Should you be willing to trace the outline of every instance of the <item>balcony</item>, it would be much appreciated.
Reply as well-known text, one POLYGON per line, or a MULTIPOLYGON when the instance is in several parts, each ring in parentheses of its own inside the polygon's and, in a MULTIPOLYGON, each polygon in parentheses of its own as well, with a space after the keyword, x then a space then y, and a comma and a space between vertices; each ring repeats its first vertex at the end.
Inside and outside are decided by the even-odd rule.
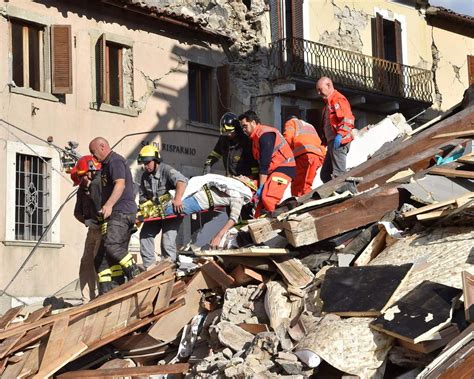
POLYGON ((432 80, 431 71, 404 65, 394 62, 302 39, 281 39, 271 44, 270 53, 270 78, 275 81, 296 80, 304 81, 313 83, 322 76, 330 77, 337 85, 351 90, 355 93, 366 95, 376 94, 385 98, 390 98, 407 103, 432 104, 432 80))

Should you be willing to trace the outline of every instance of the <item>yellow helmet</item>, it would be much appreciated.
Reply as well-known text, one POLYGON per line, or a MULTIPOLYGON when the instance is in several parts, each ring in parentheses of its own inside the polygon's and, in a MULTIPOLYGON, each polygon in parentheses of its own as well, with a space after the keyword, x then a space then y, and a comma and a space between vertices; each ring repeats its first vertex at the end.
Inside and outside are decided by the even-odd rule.
POLYGON ((158 163, 162 162, 161 161, 159 151, 157 147, 153 145, 144 145, 140 151, 137 159, 138 163, 145 164, 153 160, 154 160, 158 163))

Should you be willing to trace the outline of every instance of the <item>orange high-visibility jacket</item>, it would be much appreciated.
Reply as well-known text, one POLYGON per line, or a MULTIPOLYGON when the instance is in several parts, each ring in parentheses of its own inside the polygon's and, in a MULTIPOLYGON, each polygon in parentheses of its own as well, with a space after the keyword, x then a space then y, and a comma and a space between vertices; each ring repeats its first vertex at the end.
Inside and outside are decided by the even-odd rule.
POLYGON ((302 120, 296 118, 292 118, 285 123, 285 129, 283 135, 293 151, 295 158, 306 153, 313 153, 319 156, 324 157, 326 153, 326 149, 322 145, 321 140, 314 127, 310 124, 302 120))
POLYGON ((354 127, 355 118, 352 113, 350 105, 346 97, 336 90, 325 100, 326 104, 324 111, 325 112, 329 111, 329 123, 336 133, 341 135, 343 138, 341 142, 342 144, 346 144, 353 140, 353 137, 351 132, 354 127))
POLYGON ((258 124, 255 128, 250 136, 252 143, 252 149, 254 157, 257 161, 260 161, 260 147, 259 140, 262 135, 266 133, 275 133, 275 144, 273 150, 270 164, 268 170, 269 175, 277 168, 286 166, 290 167, 295 166, 295 159, 292 150, 284 138, 278 130, 272 127, 258 124))

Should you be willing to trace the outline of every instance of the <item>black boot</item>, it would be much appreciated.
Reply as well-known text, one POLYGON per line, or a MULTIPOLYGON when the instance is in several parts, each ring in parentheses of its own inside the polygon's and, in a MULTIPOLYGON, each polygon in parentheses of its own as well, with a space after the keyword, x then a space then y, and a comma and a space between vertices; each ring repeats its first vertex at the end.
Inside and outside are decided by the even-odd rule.
POLYGON ((112 290, 112 281, 109 281, 105 282, 99 282, 98 284, 98 288, 99 296, 104 294, 112 290))
POLYGON ((129 281, 140 274, 140 271, 135 263, 131 263, 128 267, 122 267, 124 274, 127 277, 128 281, 129 281))

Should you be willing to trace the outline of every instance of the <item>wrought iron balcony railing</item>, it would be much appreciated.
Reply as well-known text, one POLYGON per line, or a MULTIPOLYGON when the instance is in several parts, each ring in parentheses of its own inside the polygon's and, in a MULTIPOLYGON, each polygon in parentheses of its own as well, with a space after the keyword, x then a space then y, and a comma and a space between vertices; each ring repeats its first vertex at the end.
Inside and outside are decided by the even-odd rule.
POLYGON ((405 65, 318 43, 302 39, 293 38, 280 40, 271 44, 270 55, 270 78, 275 79, 285 79, 298 77, 302 79, 310 79, 315 80, 323 76, 328 76, 335 82, 341 85, 360 90, 381 93, 388 95, 430 103, 432 99, 432 78, 431 71, 405 65))

